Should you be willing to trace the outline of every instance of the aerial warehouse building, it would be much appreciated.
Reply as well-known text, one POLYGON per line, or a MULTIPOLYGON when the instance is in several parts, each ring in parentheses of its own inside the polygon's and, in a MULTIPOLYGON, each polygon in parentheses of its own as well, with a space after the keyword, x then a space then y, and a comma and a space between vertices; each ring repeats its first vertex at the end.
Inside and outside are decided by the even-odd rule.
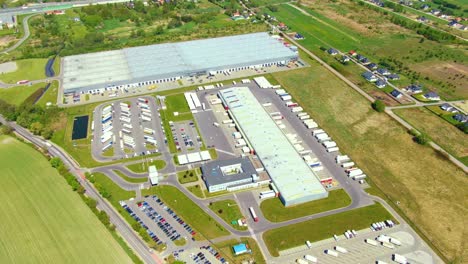
POLYGON ((282 132, 247 87, 238 87, 219 91, 219 95, 225 107, 229 110, 232 117, 247 141, 252 146, 280 194, 280 198, 285 206, 289 206, 328 197, 328 193, 322 185, 320 181, 313 171, 309 168, 300 155, 282 132))
POLYGON ((252 68, 267 67, 275 65, 283 65, 293 60, 297 60, 298 55, 280 42, 271 37, 265 32, 249 34, 174 43, 169 43, 128 48, 117 50, 69 56, 63 58, 63 78, 62 85, 65 94, 68 94, 99 90, 104 91, 105 88, 127 87, 134 87, 146 85, 152 85, 180 79, 186 77, 205 74, 218 74, 252 68))

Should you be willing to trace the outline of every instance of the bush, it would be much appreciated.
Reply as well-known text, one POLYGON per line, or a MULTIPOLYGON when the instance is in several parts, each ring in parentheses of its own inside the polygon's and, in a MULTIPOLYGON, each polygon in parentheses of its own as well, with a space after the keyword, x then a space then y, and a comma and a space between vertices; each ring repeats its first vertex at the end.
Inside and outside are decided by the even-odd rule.
POLYGON ((376 100, 376 101, 372 103, 372 108, 378 112, 383 112, 385 111, 385 107, 386 107, 383 101, 379 100, 376 100))
POLYGON ((427 145, 430 141, 429 137, 424 133, 420 133, 419 135, 415 136, 414 140, 419 144, 423 145, 427 145))

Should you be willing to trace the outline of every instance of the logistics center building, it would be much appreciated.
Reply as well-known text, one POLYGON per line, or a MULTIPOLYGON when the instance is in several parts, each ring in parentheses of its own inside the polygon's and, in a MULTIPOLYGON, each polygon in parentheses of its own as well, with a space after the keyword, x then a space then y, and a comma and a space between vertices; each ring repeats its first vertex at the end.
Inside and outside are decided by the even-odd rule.
POLYGON ((214 75, 227 71, 235 71, 275 65, 283 65, 298 58, 298 54, 264 32, 175 43, 170 43, 128 48, 117 50, 69 56, 63 58, 63 88, 65 94, 84 92, 112 87, 127 88, 178 80, 184 77, 206 74, 214 75))
POLYGON ((328 197, 328 193, 322 185, 316 175, 307 165, 302 158, 275 123, 268 113, 264 109, 247 87, 241 87, 222 90, 218 93, 224 105, 228 108, 233 119, 241 132, 255 151, 279 192, 281 200, 285 206, 289 206, 328 197))

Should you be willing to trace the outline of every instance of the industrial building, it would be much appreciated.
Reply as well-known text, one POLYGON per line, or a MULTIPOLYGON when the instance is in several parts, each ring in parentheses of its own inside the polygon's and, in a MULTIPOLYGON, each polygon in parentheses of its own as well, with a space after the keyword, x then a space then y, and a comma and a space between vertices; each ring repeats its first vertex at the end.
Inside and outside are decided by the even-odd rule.
POLYGON ((257 186, 259 183, 259 178, 256 170, 249 158, 244 157, 242 158, 237 158, 226 160, 220 160, 207 163, 202 165, 201 168, 203 179, 209 192, 214 192, 228 190, 230 191, 257 186))
POLYGON ((63 88, 65 94, 83 92, 108 88, 126 88, 157 84, 180 79, 185 77, 199 75, 215 75, 220 73, 277 65, 282 65, 292 60, 297 60, 298 54, 264 32, 175 43, 170 43, 128 48, 117 50, 63 57, 63 88))
POLYGON ((253 148, 280 193, 280 198, 285 206, 293 205, 327 197, 328 193, 322 185, 319 179, 303 160, 294 147, 257 100, 248 87, 239 87, 222 90, 218 94, 224 105, 229 111, 232 117, 240 131, 244 136, 251 148, 253 148))

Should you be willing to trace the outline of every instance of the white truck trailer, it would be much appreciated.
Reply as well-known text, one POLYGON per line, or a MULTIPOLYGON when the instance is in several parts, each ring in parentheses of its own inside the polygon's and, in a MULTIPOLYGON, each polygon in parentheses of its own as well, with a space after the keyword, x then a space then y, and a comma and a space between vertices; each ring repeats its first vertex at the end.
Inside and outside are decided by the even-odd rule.
POLYGON ((332 148, 337 146, 336 142, 332 141, 326 141, 322 143, 323 146, 328 149, 328 148, 332 148))
POLYGON ((363 171, 360 169, 354 169, 356 170, 352 170, 348 172, 348 176, 351 177, 352 177, 363 174, 363 171))
POLYGON ((353 166, 356 164, 353 162, 344 162, 341 166, 341 167, 346 168, 348 168, 353 166))
POLYGON ((319 134, 325 133, 326 132, 322 129, 317 129, 312 131, 312 135, 315 136, 319 134))
POLYGON ((344 253, 348 253, 348 250, 345 248, 339 246, 335 246, 334 248, 337 252, 344 253))
POLYGON ((351 160, 347 155, 338 155, 337 157, 336 155, 335 161, 336 159, 336 163, 341 164, 339 163, 347 162, 351 160))
POLYGON ((366 178, 368 176, 365 174, 362 174, 358 175, 351 177, 355 180, 362 180, 366 178))
POLYGON ((339 254, 337 254, 339 253, 333 250, 328 249, 324 251, 326 255, 327 254, 335 257, 338 257, 339 254))
POLYGON ((365 239, 365 241, 364 239, 365 243, 375 246, 379 245, 378 244, 375 240, 369 239, 365 239))
POLYGON ((339 151, 339 147, 330 147, 332 148, 327 148, 326 151, 330 153, 332 152, 336 152, 339 151))
POLYGON ((304 258, 306 260, 313 263, 317 263, 318 261, 318 260, 315 256, 309 255, 305 255, 304 258))
POLYGON ((295 106, 297 107, 294 107, 290 110, 294 113, 295 113, 303 111, 303 108, 299 106, 295 106))
POLYGON ((392 260, 395 262, 402 264, 404 264, 408 263, 407 258, 401 255, 397 254, 393 254, 392 256, 392 260))

